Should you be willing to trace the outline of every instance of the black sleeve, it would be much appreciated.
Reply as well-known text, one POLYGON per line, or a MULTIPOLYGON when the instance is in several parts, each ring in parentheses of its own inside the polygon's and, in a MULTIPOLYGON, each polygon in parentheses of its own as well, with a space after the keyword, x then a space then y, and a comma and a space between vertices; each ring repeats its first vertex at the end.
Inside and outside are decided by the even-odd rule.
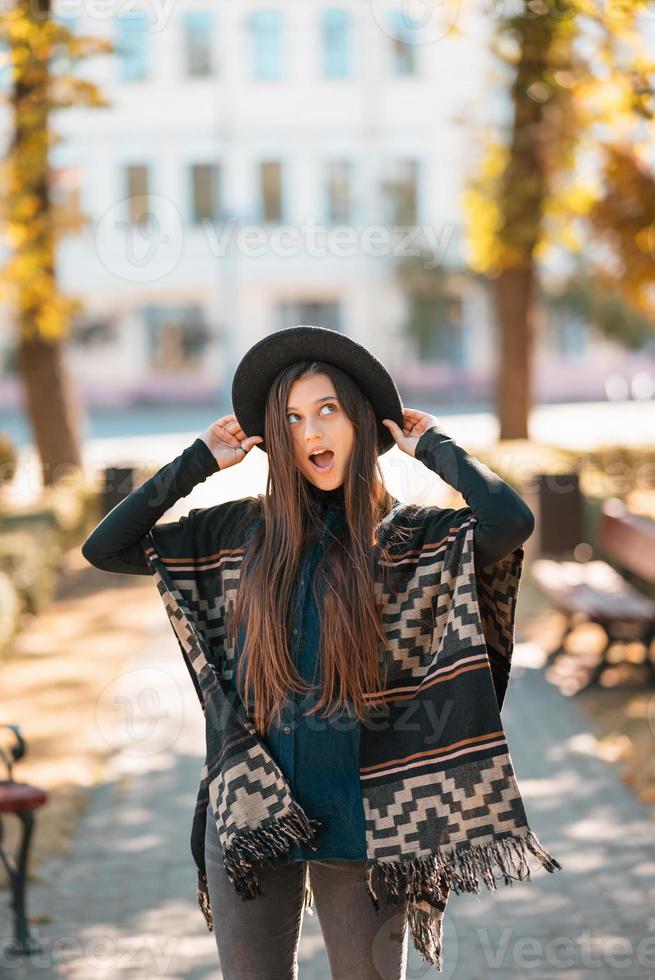
POLYGON ((535 524, 533 512, 514 489, 483 463, 470 455, 443 431, 440 426, 433 426, 421 435, 416 445, 415 457, 460 493, 477 519, 474 535, 476 563, 482 567, 492 564, 512 552, 532 534, 535 524))
MULTIPOLYGON (((151 574, 150 566, 139 541, 179 499, 189 494, 193 488, 220 469, 215 458, 204 441, 199 436, 192 444, 114 507, 102 520, 83 543, 81 550, 84 557, 94 566, 104 570, 135 574, 151 574)), ((169 524, 161 524, 159 528, 174 527, 190 519, 190 515, 169 524)))

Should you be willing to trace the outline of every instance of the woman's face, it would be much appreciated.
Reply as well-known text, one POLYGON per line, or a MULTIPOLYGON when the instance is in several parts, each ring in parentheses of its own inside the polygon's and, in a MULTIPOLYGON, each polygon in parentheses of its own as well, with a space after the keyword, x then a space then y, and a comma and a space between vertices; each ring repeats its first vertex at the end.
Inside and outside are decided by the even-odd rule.
POLYGON ((335 489, 344 482, 346 469, 352 450, 355 432, 354 427, 337 398, 334 386, 328 375, 321 373, 300 378, 292 384, 289 394, 287 410, 287 422, 290 428, 294 445, 296 464, 307 479, 320 489, 335 489), (330 451, 313 458, 317 461, 313 463, 309 454, 318 448, 330 451))

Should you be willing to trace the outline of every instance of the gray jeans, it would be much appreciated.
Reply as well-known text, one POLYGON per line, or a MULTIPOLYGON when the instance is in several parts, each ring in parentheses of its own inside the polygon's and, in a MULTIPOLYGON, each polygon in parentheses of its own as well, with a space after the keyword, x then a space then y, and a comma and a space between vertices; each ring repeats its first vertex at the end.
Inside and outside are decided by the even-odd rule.
POLYGON ((261 869, 262 894, 246 902, 239 896, 224 870, 222 849, 214 820, 208 807, 205 852, 208 886, 215 936, 223 980, 298 980, 297 956, 302 922, 305 876, 309 873, 314 897, 314 905, 326 946, 332 980, 405 980, 408 943, 408 932, 405 921, 405 905, 380 906, 376 911, 367 892, 365 882, 365 861, 333 860, 310 860, 261 869))

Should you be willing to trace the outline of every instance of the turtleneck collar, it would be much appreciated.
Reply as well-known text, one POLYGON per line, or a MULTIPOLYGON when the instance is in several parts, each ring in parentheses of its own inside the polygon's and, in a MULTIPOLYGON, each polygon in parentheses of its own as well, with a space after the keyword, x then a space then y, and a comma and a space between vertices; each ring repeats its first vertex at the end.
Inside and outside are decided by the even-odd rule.
POLYGON ((316 500, 319 505, 328 509, 334 509, 345 510, 344 493, 344 483, 338 487, 333 489, 326 489, 320 488, 308 481, 309 494, 316 500))

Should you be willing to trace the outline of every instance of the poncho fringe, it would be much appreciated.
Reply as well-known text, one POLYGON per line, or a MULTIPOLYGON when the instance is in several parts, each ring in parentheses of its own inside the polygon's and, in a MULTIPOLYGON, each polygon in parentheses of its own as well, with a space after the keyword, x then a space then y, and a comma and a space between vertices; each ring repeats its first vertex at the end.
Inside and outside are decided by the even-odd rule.
MULTIPOLYGON (((529 830, 483 845, 464 846, 450 850, 438 848, 433 854, 407 861, 366 862, 366 887, 376 912, 382 905, 399 905, 409 897, 408 923, 416 949, 426 961, 443 971, 441 917, 451 888, 457 894, 464 892, 479 894, 481 883, 492 891, 497 889, 495 870, 499 868, 505 885, 511 885, 513 880, 530 880, 531 874, 527 856, 530 851, 550 873, 562 868, 561 864, 545 850, 534 833, 529 830)), ((271 822, 267 827, 250 830, 236 838, 224 856, 226 872, 243 900, 251 900, 263 892, 253 858, 257 858, 260 865, 285 853, 293 842, 312 847, 314 832, 308 827, 319 822, 308 819, 295 807, 292 816, 271 822)), ((206 875, 198 873, 198 900, 209 929, 214 930, 208 893, 206 875)), ((311 912, 313 896, 307 875, 303 908, 311 912)))
MULTIPOLYGON (((256 868, 265 866, 270 867, 296 843, 314 849, 315 827, 320 826, 320 821, 307 818, 301 808, 292 802, 289 814, 283 818, 267 821, 260 828, 253 828, 238 835, 225 851, 224 866, 227 874, 235 889, 244 901, 253 899, 262 894, 261 883, 256 868)), ((213 922, 206 874, 199 870, 197 889, 198 902, 209 929, 213 932, 213 922)), ((313 896, 308 875, 305 887, 303 908, 312 913, 313 896)))

